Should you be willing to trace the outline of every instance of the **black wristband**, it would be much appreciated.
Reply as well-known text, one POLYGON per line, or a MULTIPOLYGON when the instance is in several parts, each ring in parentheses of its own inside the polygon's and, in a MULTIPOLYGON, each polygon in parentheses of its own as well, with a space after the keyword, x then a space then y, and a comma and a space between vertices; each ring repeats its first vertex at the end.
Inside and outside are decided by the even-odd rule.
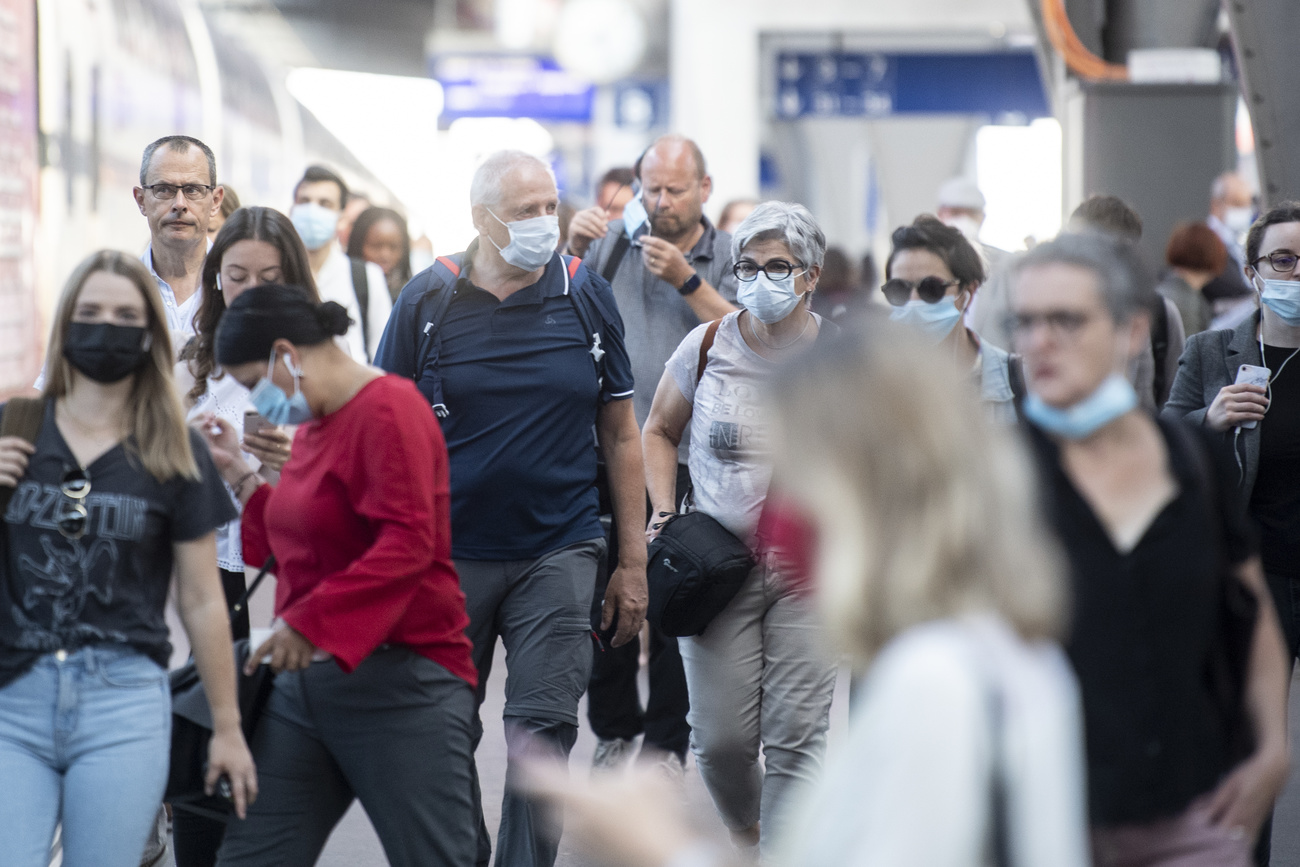
POLYGON ((698 273, 693 273, 691 277, 677 290, 681 296, 685 296, 690 294, 697 290, 702 283, 702 279, 698 273))

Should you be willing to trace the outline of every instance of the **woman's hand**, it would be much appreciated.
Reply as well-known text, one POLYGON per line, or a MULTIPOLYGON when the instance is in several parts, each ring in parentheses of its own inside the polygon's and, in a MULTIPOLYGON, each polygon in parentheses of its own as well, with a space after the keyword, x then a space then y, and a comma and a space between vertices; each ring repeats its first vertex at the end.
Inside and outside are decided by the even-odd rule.
POLYGON ((1206 414, 1206 424, 1215 430, 1225 431, 1246 422, 1263 420, 1268 404, 1265 389, 1260 386, 1245 384, 1234 384, 1222 388, 1210 406, 1206 414))
POLYGON ((215 464, 224 477, 249 471, 242 457, 238 434, 230 423, 211 413, 205 413, 194 420, 192 424, 202 435, 207 442, 215 464))
POLYGON ((256 800, 258 792, 255 763, 238 725, 229 725, 215 731, 210 743, 208 765, 205 777, 205 793, 210 795, 214 793, 218 779, 224 775, 229 779, 236 814, 241 819, 245 819, 247 807, 256 800))
POLYGON ((301 670, 310 666, 316 647, 300 633, 287 624, 281 624, 272 635, 249 655, 245 667, 245 673, 251 675, 265 657, 270 656, 270 667, 276 672, 301 670))
POLYGON ((1288 775, 1289 763, 1288 756, 1259 751, 1236 767, 1218 786, 1212 794, 1209 806, 1210 819, 1215 824, 1230 831, 1240 831, 1248 841, 1254 841, 1263 823, 1270 814, 1275 800, 1285 784, 1288 775))
POLYGON ((0 437, 0 486, 15 487, 26 472, 29 458, 35 451, 34 445, 21 437, 13 436, 0 437))
POLYGON ((674 511, 662 510, 655 510, 647 526, 646 533, 647 542, 653 541, 660 533, 667 522, 678 513, 674 511))
POLYGON ((243 440, 243 448, 259 460, 265 467, 278 474, 291 455, 291 438, 279 428, 267 427, 257 432, 246 433, 243 440))

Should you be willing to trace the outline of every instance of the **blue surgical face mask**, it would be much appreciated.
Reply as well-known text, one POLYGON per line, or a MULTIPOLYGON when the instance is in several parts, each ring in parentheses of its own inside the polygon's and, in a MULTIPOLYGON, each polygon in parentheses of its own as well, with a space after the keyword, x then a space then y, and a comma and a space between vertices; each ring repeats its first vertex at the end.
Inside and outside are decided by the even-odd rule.
POLYGON ((912 299, 900 307, 894 307, 890 315, 890 319, 921 330, 936 343, 941 342, 962 319, 962 311, 956 307, 954 297, 945 297, 934 303, 930 303, 919 299, 912 299))
POLYGON ((324 247, 335 238, 340 213, 314 203, 295 204, 290 211, 291 221, 307 249, 313 251, 324 247))
POLYGON ((1062 409, 1048 405, 1032 392, 1026 395, 1021 408, 1025 417, 1046 432, 1072 440, 1081 440, 1138 406, 1138 396, 1130 381, 1120 373, 1112 373, 1090 396, 1068 408, 1062 409))
POLYGON ((257 411, 272 424, 279 426, 288 424, 297 425, 310 421, 314 416, 300 387, 301 371, 297 369, 288 353, 283 355, 283 362, 295 381, 295 393, 291 398, 278 386, 274 384, 271 377, 275 362, 275 354, 273 349, 266 376, 260 379, 250 393, 250 399, 257 411))
POLYGON ((803 297, 795 291, 794 284, 796 275, 792 273, 781 280, 773 280, 761 271, 752 282, 740 281, 737 293, 737 301, 754 316, 767 325, 771 325, 782 320, 792 312, 803 297))
POLYGON ((504 260, 509 264, 527 271, 533 271, 546 265, 555 254, 560 236, 558 217, 552 214, 506 223, 488 208, 488 213, 509 230, 510 241, 506 247, 500 247, 488 236, 489 242, 496 246, 504 260))
POLYGON ((634 187, 634 195, 624 206, 622 217, 626 236, 631 239, 642 226, 648 224, 649 218, 642 199, 639 187, 634 187))
POLYGON ((1265 279, 1260 294, 1262 303, 1287 324, 1293 326, 1300 326, 1300 282, 1288 280, 1273 280, 1265 279))

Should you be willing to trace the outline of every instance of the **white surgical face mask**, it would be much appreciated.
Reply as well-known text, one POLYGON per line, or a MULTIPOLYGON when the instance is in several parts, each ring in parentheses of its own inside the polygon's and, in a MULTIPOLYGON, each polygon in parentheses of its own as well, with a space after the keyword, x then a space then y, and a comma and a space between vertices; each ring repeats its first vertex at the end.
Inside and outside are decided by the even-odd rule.
POLYGON ((314 203, 295 204, 291 209, 290 214, 291 221, 307 249, 313 251, 323 248, 334 239, 340 215, 338 211, 334 211, 314 203))
POLYGON ((979 222, 972 217, 964 214, 950 217, 943 221, 948 225, 958 229, 968 241, 978 249, 980 243, 979 236, 981 227, 979 222))
POLYGON ((770 279, 766 273, 760 272, 753 281, 748 282, 740 281, 737 294, 737 301, 754 316, 767 325, 771 325, 782 320, 795 309, 802 297, 794 288, 796 274, 791 274, 779 281, 770 279))
POLYGON ((507 223, 500 218, 488 208, 489 214, 509 229, 510 241, 503 249, 488 236, 488 240, 497 248, 507 263, 527 271, 533 271, 546 265, 555 254, 560 235, 558 217, 552 214, 507 223))
POLYGON ((1254 212, 1252 207, 1227 207, 1223 222, 1231 231, 1240 236, 1248 231, 1253 221, 1254 212))

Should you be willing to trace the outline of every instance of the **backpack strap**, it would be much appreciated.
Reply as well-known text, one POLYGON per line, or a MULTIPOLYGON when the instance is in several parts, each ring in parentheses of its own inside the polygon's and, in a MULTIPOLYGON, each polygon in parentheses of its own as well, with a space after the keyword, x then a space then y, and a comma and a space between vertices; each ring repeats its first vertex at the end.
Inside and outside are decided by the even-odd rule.
POLYGON ((1018 406, 1022 403, 1027 394, 1027 387, 1024 374, 1023 359, 1021 355, 1012 352, 1007 359, 1007 372, 1009 384, 1012 391, 1014 403, 1018 406))
POLYGON ((697 366, 697 376, 696 381, 697 387, 701 380, 708 363, 708 354, 715 340, 722 319, 717 319, 710 322, 704 334, 700 348, 697 366))
POLYGON ((1168 312, 1163 295, 1157 295, 1156 303, 1152 309, 1150 335, 1153 357, 1153 399, 1158 407, 1162 405, 1160 396, 1166 391, 1166 361, 1170 347, 1169 342, 1169 321, 1168 312))
POLYGON ((602 325, 604 320, 599 311, 595 300, 587 286, 589 272, 579 257, 561 257, 565 262, 566 272, 569 282, 566 293, 569 297, 577 315, 596 370, 599 389, 603 387, 606 355, 602 341, 602 325))
POLYGON ((349 257, 353 290, 359 306, 360 322, 364 350, 369 360, 372 356, 369 333, 369 286, 365 259, 349 257))
MULTIPOLYGON (((3 405, 0 421, 0 436, 14 436, 19 437, 34 445, 41 429, 45 411, 45 399, 14 397, 3 405)), ((15 489, 8 487, 0 487, 0 516, 6 510, 10 499, 15 489)))
POLYGON ((429 270, 429 283, 420 299, 420 317, 425 323, 421 328, 414 372, 417 384, 439 419, 447 418, 449 412, 444 399, 441 376, 438 367, 441 351, 440 327, 455 291, 455 285, 461 272, 461 263, 458 257, 440 256, 429 270))

